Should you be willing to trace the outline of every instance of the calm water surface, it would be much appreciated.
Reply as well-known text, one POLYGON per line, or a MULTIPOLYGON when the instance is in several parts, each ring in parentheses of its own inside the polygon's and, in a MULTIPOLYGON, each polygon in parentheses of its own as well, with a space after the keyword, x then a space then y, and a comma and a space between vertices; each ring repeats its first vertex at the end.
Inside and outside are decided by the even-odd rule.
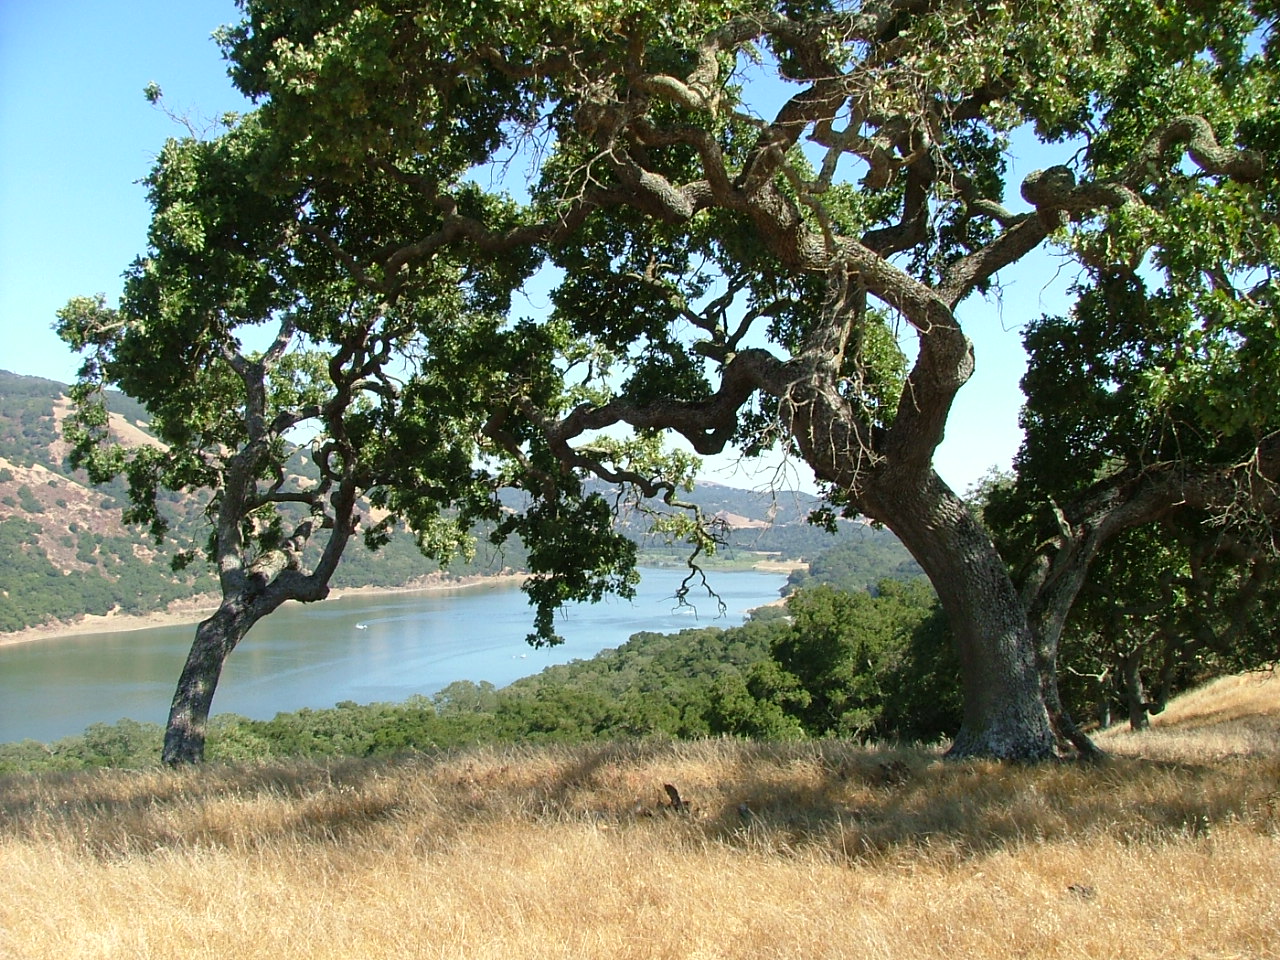
MULTIPOLYGON (((340 701, 401 701, 414 694, 431 694, 455 680, 490 681, 499 687, 554 664, 589 658, 602 649, 619 646, 638 631, 672 632, 692 626, 737 626, 748 610, 777 599, 786 579, 782 574, 716 573, 710 579, 728 609, 720 618, 715 600, 693 594, 693 609, 677 607, 673 599, 682 571, 645 569, 635 601, 610 600, 567 608, 558 625, 567 643, 551 649, 534 650, 523 641, 532 628, 532 610, 517 586, 479 586, 457 591, 340 598, 309 605, 290 604, 259 623, 229 658, 216 695, 213 709, 265 720, 282 711, 328 707, 340 701)), ((70 637, 0 648, 0 741, 31 739, 47 741, 79 733, 90 723, 115 721, 123 717, 163 724, 178 675, 194 635, 192 625, 70 637)))

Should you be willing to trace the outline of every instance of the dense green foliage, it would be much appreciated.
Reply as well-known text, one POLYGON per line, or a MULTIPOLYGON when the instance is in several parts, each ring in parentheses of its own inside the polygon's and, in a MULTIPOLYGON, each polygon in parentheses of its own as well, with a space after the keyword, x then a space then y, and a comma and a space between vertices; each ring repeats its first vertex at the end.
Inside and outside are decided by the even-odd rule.
POLYGON ((960 711, 957 682, 959 672, 946 623, 926 580, 907 581, 885 580, 877 584, 874 593, 842 591, 825 585, 799 592, 787 606, 793 619, 791 630, 774 645, 773 660, 795 681, 789 688, 803 690, 807 702, 789 707, 807 733, 855 737, 929 739, 956 732, 960 711))
MULTIPOLYGON (((894 529, 929 572, 950 620, 969 682, 960 753, 1046 757, 1067 739, 1086 750, 1056 699, 1056 648, 1071 606, 1102 543, 1188 503, 1187 488, 1220 466, 1266 460, 1246 498, 1219 475, 1202 500, 1268 509, 1265 489, 1280 473, 1266 438, 1276 428, 1274 403, 1256 389, 1274 369, 1275 179, 1267 173, 1277 130, 1274 4, 1154 2, 731 3, 619 4, 586 0, 417 5, 366 0, 314 6, 281 0, 246 0, 244 21, 222 35, 236 83, 259 104, 252 128, 272 145, 255 169, 287 195, 303 180, 322 198, 346 197, 350 216, 304 218, 351 274, 389 299, 413 295, 406 285, 460 255, 475 286, 505 305, 539 257, 557 268, 549 318, 485 330, 489 350, 510 373, 491 402, 487 452, 532 494, 529 513, 508 526, 560 538, 559 516, 593 521, 597 529, 530 552, 539 574, 529 589, 546 606, 574 591, 627 590, 631 551, 599 535, 600 501, 580 485, 587 473, 671 499, 683 468, 646 445, 664 430, 679 433, 700 453, 785 447, 812 466, 835 510, 862 513, 894 529), (1068 317, 1034 326, 1031 415, 1045 424, 1022 464, 1027 512, 1042 520, 1058 504, 1062 536, 1040 529, 1028 545, 1037 574, 1014 586, 1004 556, 929 465, 958 391, 974 370, 958 307, 1044 243, 1056 246, 1080 271, 1078 304, 1068 317), (1005 154, 1017 130, 1032 135, 1056 165, 1030 173, 1015 192, 1005 154), (496 166, 527 158, 531 174, 527 203, 476 187, 496 166), (1051 410, 1079 398, 1083 417, 1137 400, 1141 414, 1074 430, 1051 410), (402 215, 401 228, 363 205, 376 194, 402 215), (1098 483, 1110 496, 1084 505, 1062 503, 1098 483), (635 441, 599 441, 596 431, 626 424, 635 441)), ((716 536, 692 520, 681 529, 701 548, 716 536)))
MULTIPOLYGON (((1161 519, 1159 524, 1126 530, 1114 537, 1094 560, 1063 628, 1058 655, 1062 700, 1080 721, 1105 727, 1124 718, 1139 730, 1177 694, 1218 676, 1267 667, 1280 659, 1280 641, 1273 614, 1277 601, 1274 558, 1267 547, 1219 517, 1216 523, 1202 510, 1183 509, 1161 519)), ((1026 489, 1012 475, 991 474, 978 491, 973 507, 991 525, 1005 555, 1022 561, 1014 566, 1020 576, 1034 576, 1026 559, 1030 537, 1046 535, 1027 510, 1026 489)))
POLYGON ((1280 637, 1274 615, 1278 598, 1274 563, 1263 553, 1245 548, 1221 534, 1207 538, 1201 526, 1169 521, 1159 527, 1128 531, 1099 556, 1068 621, 1059 654, 1064 698, 1080 718, 1105 726, 1123 719, 1139 730, 1177 694, 1217 676, 1260 668, 1280 660, 1280 637))
POLYGON ((791 588, 801 588, 815 584, 827 584, 851 593, 873 589, 885 577, 902 580, 923 575, 919 565, 888 531, 859 525, 844 542, 830 546, 815 555, 806 569, 796 571, 790 578, 791 588))

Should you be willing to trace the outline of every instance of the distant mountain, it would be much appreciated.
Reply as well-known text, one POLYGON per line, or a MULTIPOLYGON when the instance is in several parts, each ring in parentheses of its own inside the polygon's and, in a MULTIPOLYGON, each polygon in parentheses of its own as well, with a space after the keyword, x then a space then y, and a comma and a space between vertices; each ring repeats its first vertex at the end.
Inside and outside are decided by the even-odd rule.
MULTIPOLYGON (((891 533, 873 528, 865 522, 840 520, 835 535, 809 522, 809 516, 823 504, 821 498, 795 490, 748 490, 707 482, 699 482, 692 491, 681 495, 681 500, 697 505, 705 517, 719 522, 726 541, 716 552, 721 559, 738 562, 753 556, 761 560, 808 561, 840 544, 885 543, 898 552, 899 561, 910 557, 891 533)), ((681 544, 666 544, 646 532, 641 518, 623 517, 623 529, 633 535, 643 555, 679 557, 688 554, 688 547, 681 544)))
MULTIPOLYGON (((0 371, 0 600, 0 633, 54 621, 72 621, 85 614, 148 613, 217 588, 212 575, 199 564, 175 574, 168 561, 182 544, 205 539, 204 500, 172 493, 164 499, 174 536, 158 548, 140 531, 122 523, 128 493, 122 482, 96 487, 66 464, 68 448, 61 436, 61 424, 70 409, 65 384, 0 371)), ((891 534, 844 521, 836 538, 805 521, 822 501, 802 493, 745 490, 703 482, 683 497, 722 522, 727 542, 717 553, 717 562, 808 561, 837 545, 863 553, 871 568, 885 572, 911 560, 891 534)), ((402 585, 439 572, 438 565, 421 557, 410 536, 400 536, 374 554, 353 543, 334 578, 334 587, 402 585)), ((113 436, 128 444, 156 443, 144 407, 121 394, 111 398, 113 436)), ((621 528, 637 541, 644 563, 679 563, 689 553, 687 544, 669 544, 648 534, 647 517, 631 514, 620 519, 621 528)), ((450 567, 450 574, 494 573, 522 564, 524 554, 517 545, 498 552, 489 547, 470 565, 450 567)), ((299 450, 295 466, 301 473, 307 469, 306 451, 299 450)))
MULTIPOLYGON (((61 437, 61 423, 70 408, 62 383, 0 371, 0 558, 0 633, 47 622, 74 620, 86 613, 104 614, 113 609, 134 613, 148 612, 214 588, 213 580, 205 571, 195 568, 180 574, 171 571, 166 553, 121 521, 128 494, 122 483, 96 487, 66 465, 67 446, 61 437)), ((125 443, 156 443, 146 428, 145 409, 121 395, 113 402, 112 431, 125 443)), ((177 536, 194 532, 202 522, 202 505, 198 500, 173 496, 167 505, 177 536)))
MULTIPOLYGON (((61 436, 61 423, 71 409, 64 384, 0 370, 0 634, 52 622, 72 622, 87 614, 148 613, 216 591, 216 580, 205 566, 196 563, 181 573, 171 570, 170 559, 184 546, 207 538, 204 497, 170 493, 162 495, 162 506, 171 522, 171 537, 158 547, 144 533, 121 520, 129 497, 122 481, 96 487, 67 463, 68 446, 61 436)), ((398 586, 439 573, 440 565, 422 557, 410 536, 399 536, 374 554, 353 543, 332 582, 335 587, 398 586)), ((125 444, 155 443, 145 408, 122 394, 110 397, 112 434, 125 444)), ((451 575, 494 573, 524 558, 518 549, 499 554, 491 550, 470 563, 452 566, 451 575)), ((290 467, 302 474, 309 469, 307 451, 299 450, 290 467)))

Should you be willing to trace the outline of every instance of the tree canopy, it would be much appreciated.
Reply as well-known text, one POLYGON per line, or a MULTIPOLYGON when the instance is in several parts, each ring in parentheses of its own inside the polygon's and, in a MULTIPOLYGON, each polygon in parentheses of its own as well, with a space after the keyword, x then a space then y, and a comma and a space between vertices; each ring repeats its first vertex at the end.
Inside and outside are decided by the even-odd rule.
MULTIPOLYGON (((407 454, 385 483, 385 505, 411 518, 425 504, 506 483, 529 492, 528 509, 503 517, 499 535, 519 533, 529 546, 540 631, 559 599, 627 588, 632 555, 607 533, 610 504, 582 486, 589 474, 670 501, 692 466, 657 443, 674 432, 701 454, 781 448, 811 466, 833 509, 863 514, 893 529, 931 578, 952 627, 964 679, 964 720, 952 752, 1018 758, 1050 756, 1067 737, 1088 748, 1059 704, 1054 673, 1058 636, 1093 559, 1108 539, 1186 504, 1266 515, 1277 470, 1274 401, 1262 384, 1275 365, 1276 135, 1280 131, 1271 2, 1174 0, 785 2, 561 0, 469 2, 243 0, 244 21, 221 34, 235 83, 259 105, 208 149, 248 143, 231 176, 191 172, 249 244, 237 285, 256 318, 282 311, 274 255, 252 243, 264 220, 318 266, 297 289, 334 283, 431 334, 439 379, 408 373, 405 400, 385 422, 389 446, 407 454), (957 308, 1046 244, 1068 256, 1080 293, 1070 315, 1036 325, 1038 370, 1053 371, 1055 351, 1073 355, 1090 389, 1083 406, 1101 418, 1072 430, 1032 430, 1022 464, 1032 505, 1056 525, 1031 545, 1019 584, 985 529, 931 467, 954 401, 976 362, 957 308), (1007 153, 1014 134, 1030 136, 1055 163, 1011 184, 1007 153), (523 316, 517 299, 537 270, 552 302, 546 315, 523 316), (412 451, 438 438, 426 424, 444 424, 448 485, 428 454, 416 470, 412 451), (448 284, 461 301, 438 311, 421 307, 448 284)), ((1030 417, 1049 418, 1068 384, 1029 377, 1030 417)), ((188 325, 183 341, 198 353, 213 329, 188 325)))

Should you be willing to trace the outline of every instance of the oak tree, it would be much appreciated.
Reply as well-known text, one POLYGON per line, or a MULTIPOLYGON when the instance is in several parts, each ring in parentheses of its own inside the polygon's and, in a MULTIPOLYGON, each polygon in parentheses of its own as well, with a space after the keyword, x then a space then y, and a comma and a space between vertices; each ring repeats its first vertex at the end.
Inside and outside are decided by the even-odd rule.
POLYGON ((674 432, 701 454, 782 448, 811 466, 833 510, 866 515, 894 531, 930 576, 951 624, 964 678, 964 719, 951 753, 1025 759, 1051 756, 1067 738, 1089 749, 1059 705, 1054 674, 1058 636, 1093 559, 1108 539, 1188 499, 1264 506, 1278 466, 1265 403, 1239 438, 1244 459, 1180 457, 1093 473, 1105 483, 1062 517, 1019 588, 989 534, 931 465, 957 394, 976 369, 962 308, 1048 245, 1077 265, 1085 291, 1150 274, 1156 296, 1079 308, 1051 335, 1069 345, 1090 309, 1114 309, 1138 342, 1176 345, 1175 325, 1199 337, 1149 388, 1156 406, 1210 378, 1244 394, 1275 368, 1273 353, 1236 349, 1257 331, 1265 343, 1274 327, 1276 87, 1272 4, 1247 0, 989 0, 795 0, 774 4, 728 0, 622 3, 617 0, 360 0, 242 0, 245 20, 222 35, 235 83, 258 104, 254 119, 265 139, 254 183, 267 197, 303 196, 301 229, 349 283, 389 309, 412 313, 425 279, 452 263, 460 289, 504 311, 540 259, 550 313, 462 331, 456 378, 489 413, 478 433, 476 472, 524 487, 532 499, 503 529, 540 539, 533 595, 545 612, 568 592, 626 588, 626 550, 599 551, 607 507, 582 484, 588 475, 669 500, 687 463, 663 457, 656 441, 674 432), (1045 167, 1012 184, 1006 156, 1015 137, 1034 141, 1045 167))
POLYGON ((167 142, 147 182, 153 214, 147 251, 128 270, 121 304, 109 308, 102 298, 74 298, 59 314, 59 335, 87 357, 72 392, 76 410, 64 427, 76 462, 97 482, 123 474, 132 500, 125 519, 146 526, 158 544, 171 539, 163 491, 206 497, 210 533, 206 543, 173 543, 176 563, 209 562, 218 576, 220 598, 216 611, 199 625, 175 693, 165 733, 163 760, 171 765, 202 760, 210 708, 224 663, 253 625, 287 601, 321 601, 343 552, 358 532, 376 546, 403 515, 410 518, 424 552, 443 561, 466 548, 472 510, 492 511, 484 497, 468 486, 475 446, 467 436, 484 414, 454 375, 459 332, 485 323, 483 303, 460 292, 452 265, 440 262, 399 309, 372 294, 339 267, 313 233, 333 211, 301 182, 286 191, 277 179, 268 194, 254 185, 266 141, 255 118, 230 118, 217 138, 184 137, 167 142), (125 445, 112 440, 108 386, 145 403, 157 444, 125 445), (398 487, 396 509, 374 511, 387 505, 386 483, 398 487), (440 417, 424 423, 413 411, 430 404, 440 417), (405 457, 401 439, 412 431, 412 456, 405 457), (449 317, 449 326, 430 330, 436 314, 449 317), (413 388, 405 389, 409 358, 413 358, 413 388), (432 366, 449 356, 444 377, 432 366))

